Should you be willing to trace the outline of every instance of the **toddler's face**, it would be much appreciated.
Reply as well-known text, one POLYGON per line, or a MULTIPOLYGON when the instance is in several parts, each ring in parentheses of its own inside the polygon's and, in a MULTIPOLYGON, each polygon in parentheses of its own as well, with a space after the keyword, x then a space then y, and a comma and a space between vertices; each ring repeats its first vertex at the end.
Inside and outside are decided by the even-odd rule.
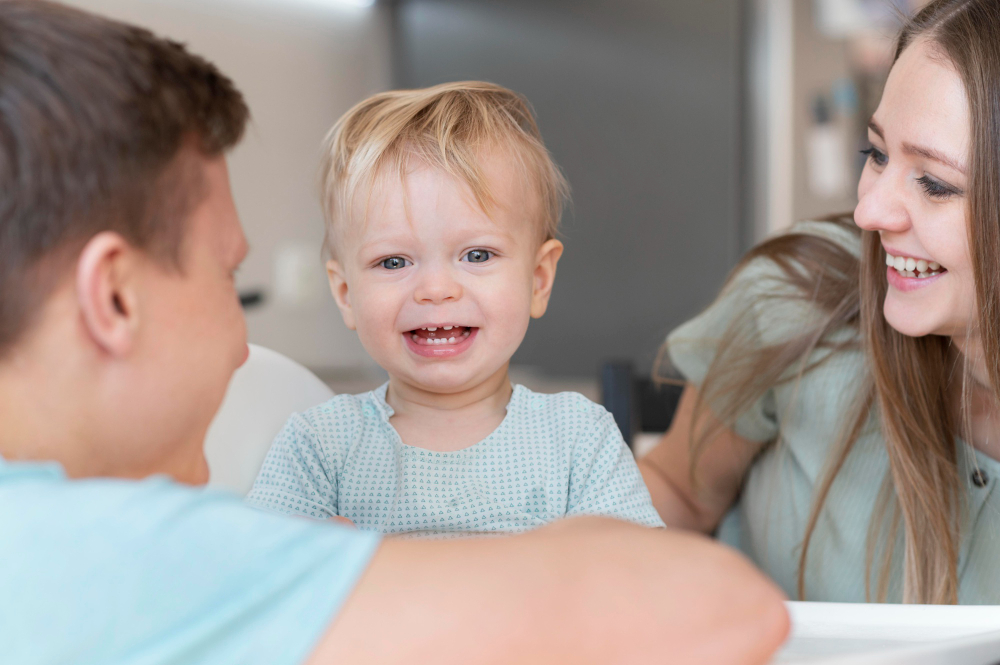
POLYGON ((348 328, 356 329, 366 350, 395 379, 430 392, 453 393, 473 388, 504 370, 524 337, 530 317, 544 314, 562 245, 553 239, 539 245, 534 205, 500 160, 490 160, 484 165, 496 200, 500 203, 490 217, 480 208, 467 184, 425 164, 407 174, 401 184, 387 178, 371 197, 366 224, 358 223, 341 233, 337 259, 328 264, 331 288, 348 328))

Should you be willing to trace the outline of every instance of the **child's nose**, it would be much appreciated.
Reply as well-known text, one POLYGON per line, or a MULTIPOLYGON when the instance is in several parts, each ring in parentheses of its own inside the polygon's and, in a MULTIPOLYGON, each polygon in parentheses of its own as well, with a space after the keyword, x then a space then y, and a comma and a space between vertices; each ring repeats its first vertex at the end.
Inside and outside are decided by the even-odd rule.
POLYGON ((447 269, 437 269, 425 272, 414 292, 414 299, 420 304, 437 304, 448 301, 461 299, 464 290, 461 285, 447 269))

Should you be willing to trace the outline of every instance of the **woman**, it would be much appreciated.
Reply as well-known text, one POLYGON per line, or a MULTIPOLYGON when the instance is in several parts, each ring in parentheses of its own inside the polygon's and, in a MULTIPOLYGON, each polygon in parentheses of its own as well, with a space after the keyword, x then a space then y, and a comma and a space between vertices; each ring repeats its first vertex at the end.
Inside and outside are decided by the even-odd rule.
POLYGON ((928 5, 903 28, 882 100, 869 125, 870 146, 853 220, 806 223, 753 249, 737 268, 717 301, 704 313, 671 333, 665 353, 688 382, 671 430, 640 465, 656 506, 667 525, 717 532, 721 539, 743 549, 792 596, 813 600, 1000 604, 1000 493, 993 489, 1000 472, 1000 32, 1000 0, 939 0, 928 5))

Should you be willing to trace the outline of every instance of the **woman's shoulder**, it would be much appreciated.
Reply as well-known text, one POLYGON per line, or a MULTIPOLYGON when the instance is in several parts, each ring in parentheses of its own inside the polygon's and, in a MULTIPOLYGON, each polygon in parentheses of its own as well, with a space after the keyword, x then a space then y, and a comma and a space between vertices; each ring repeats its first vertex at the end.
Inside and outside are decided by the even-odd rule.
POLYGON ((739 289, 768 293, 777 286, 783 290, 802 286, 800 281, 789 279, 790 270, 814 273, 818 270, 835 270, 840 268, 825 258, 836 257, 849 262, 859 260, 861 245, 860 231, 850 219, 835 219, 804 221, 795 224, 787 230, 764 241, 748 253, 746 257, 734 270, 724 290, 739 289))
MULTIPOLYGON (((835 300, 857 297, 857 263, 860 250, 860 235, 854 225, 844 221, 810 221, 800 223, 753 249, 735 270, 717 298, 701 313, 677 327, 667 338, 666 352, 672 366, 690 382, 700 384, 711 366, 724 370, 718 363, 740 373, 754 354, 769 349, 776 349, 827 327, 835 300)), ((835 346, 842 348, 857 338, 857 329, 848 325, 824 333, 837 336, 835 346)))

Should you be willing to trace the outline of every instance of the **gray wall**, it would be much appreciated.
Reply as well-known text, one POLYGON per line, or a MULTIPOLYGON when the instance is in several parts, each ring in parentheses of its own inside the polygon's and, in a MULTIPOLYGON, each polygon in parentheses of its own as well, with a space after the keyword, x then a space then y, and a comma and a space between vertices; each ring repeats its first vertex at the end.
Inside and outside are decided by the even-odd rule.
POLYGON ((709 304, 745 246, 740 199, 741 37, 739 0, 403 0, 395 6, 396 85, 414 87, 461 79, 486 79, 525 93, 536 109, 544 139, 573 186, 573 205, 564 217, 563 238, 566 245, 549 313, 533 325, 513 361, 564 376, 593 376, 603 359, 631 358, 642 371, 648 369, 666 332, 709 304))

